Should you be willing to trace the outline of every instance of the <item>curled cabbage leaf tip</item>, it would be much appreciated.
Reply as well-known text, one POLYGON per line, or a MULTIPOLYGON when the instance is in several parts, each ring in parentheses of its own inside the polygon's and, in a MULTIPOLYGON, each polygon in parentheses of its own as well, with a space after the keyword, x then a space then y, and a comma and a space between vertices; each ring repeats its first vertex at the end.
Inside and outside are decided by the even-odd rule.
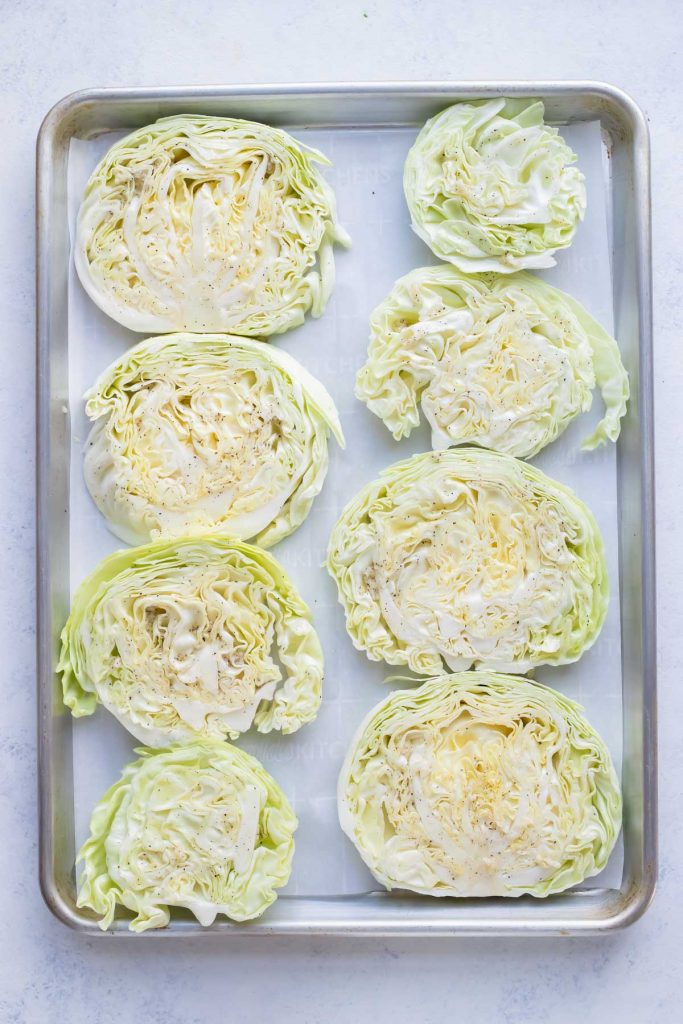
POLYGON ((93 713, 99 701, 140 741, 155 747, 204 737, 217 740, 236 737, 254 725, 258 731, 292 733, 315 718, 321 701, 324 656, 308 609, 280 564, 267 551, 237 541, 214 536, 160 542, 115 553, 104 559, 77 590, 63 633, 59 670, 62 674, 64 702, 76 718, 93 713))
POLYGON ((378 479, 365 487, 344 509, 330 536, 327 566, 336 583, 352 642, 372 659, 409 667, 419 675, 441 673, 444 661, 453 672, 479 667, 506 672, 525 672, 535 665, 572 663, 595 641, 605 617, 608 601, 608 577, 602 540, 593 515, 572 491, 530 465, 506 455, 477 448, 461 448, 421 454, 387 468, 378 479))
POLYGON ((339 778, 338 803, 340 822, 374 876, 388 888, 402 888, 437 897, 546 896, 582 882, 604 869, 621 828, 621 798, 617 777, 606 745, 583 716, 581 708, 552 689, 514 677, 487 672, 446 675, 431 679, 416 688, 394 692, 370 712, 353 740, 339 778))
POLYGON ((282 790, 256 759, 224 742, 197 742, 186 746, 157 751, 139 749, 140 759, 125 768, 120 779, 105 794, 91 816, 90 835, 77 856, 83 865, 77 906, 90 908, 101 917, 100 926, 105 931, 113 922, 117 904, 136 914, 129 926, 134 933, 164 927, 170 922, 170 907, 186 908, 206 927, 220 914, 239 922, 259 917, 276 899, 276 889, 285 885, 290 875, 297 820, 282 790))
POLYGON ((586 195, 583 175, 573 163, 577 159, 555 128, 544 123, 544 105, 539 101, 498 98, 485 101, 456 103, 428 121, 421 130, 405 161, 404 188, 414 230, 438 257, 453 264, 466 273, 493 271, 508 273, 523 269, 538 269, 554 265, 553 253, 569 246, 585 211, 586 195))
POLYGON ((316 165, 330 163, 321 153, 302 144, 283 131, 258 123, 230 118, 182 115, 165 118, 139 129, 111 147, 89 179, 77 219, 75 266, 85 290, 102 310, 124 326, 139 332, 220 331, 256 336, 280 333, 301 324, 308 309, 321 316, 334 283, 333 244, 350 244, 337 220, 334 194, 316 165))
POLYGON ((420 422, 420 407, 431 428, 434 450, 469 442, 520 457, 530 457, 555 439, 578 414, 591 408, 593 387, 599 386, 606 409, 603 419, 582 445, 585 451, 618 437, 629 394, 629 383, 616 342, 575 299, 535 277, 521 272, 512 278, 496 273, 470 277, 447 265, 417 269, 400 279, 371 316, 371 336, 367 361, 357 375, 356 394, 386 424, 396 440, 408 435, 420 422))
POLYGON ((129 544, 143 543, 156 538, 218 529, 241 539, 253 539, 268 548, 300 526, 324 482, 328 464, 327 438, 330 431, 343 446, 344 440, 335 405, 324 387, 288 354, 257 341, 223 335, 174 335, 149 338, 131 349, 104 371, 86 397, 86 413, 94 422, 86 447, 84 470, 87 487, 113 533, 129 544))

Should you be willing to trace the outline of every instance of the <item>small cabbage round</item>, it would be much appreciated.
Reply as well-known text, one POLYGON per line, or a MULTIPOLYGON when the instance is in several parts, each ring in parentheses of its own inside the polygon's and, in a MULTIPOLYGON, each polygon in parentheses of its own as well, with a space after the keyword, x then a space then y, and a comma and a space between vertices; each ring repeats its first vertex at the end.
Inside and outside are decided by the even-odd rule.
POLYGON ((337 222, 334 193, 315 165, 330 163, 322 154, 302 144, 283 131, 262 124, 230 118, 182 115, 164 118, 138 130, 112 146, 90 177, 77 219, 75 265, 86 292, 104 312, 123 325, 137 332, 221 331, 254 336, 277 334, 301 324, 307 311, 321 316, 334 284, 333 243, 349 244, 349 238, 337 222))
POLYGON ((276 889, 285 885, 290 875, 297 821, 288 800, 276 782, 255 758, 226 743, 200 742, 159 751, 139 749, 140 759, 129 765, 96 807, 91 818, 90 835, 77 856, 84 866, 79 888, 78 907, 89 907, 103 918, 98 922, 104 931, 112 925, 118 903, 136 914, 129 927, 134 933, 164 927, 170 920, 169 907, 182 907, 192 912, 203 927, 212 924, 218 913, 240 922, 260 916, 276 899, 276 889))
POLYGON ((77 590, 63 633, 58 671, 62 673, 64 702, 76 718, 93 713, 99 701, 138 739, 155 747, 192 739, 236 737, 254 725, 263 734, 275 729, 290 734, 315 718, 321 701, 323 655, 309 610, 280 564, 262 549, 230 539, 213 536, 161 542, 117 552, 103 560, 77 590))
POLYGON ((425 123, 407 157, 404 170, 404 189, 414 230, 438 257, 451 263, 466 273, 496 271, 505 273, 553 266, 555 252, 569 246, 586 209, 585 179, 574 163, 576 157, 554 127, 545 124, 543 102, 500 98, 485 101, 456 103, 425 123))
POLYGON ((615 770, 605 744, 584 717, 580 707, 552 689, 513 677, 488 672, 447 675, 428 680, 415 689, 394 692, 370 712, 355 736, 340 775, 338 792, 339 820, 374 876, 389 889, 396 887, 438 897, 544 896, 564 890, 603 870, 615 844, 621 825, 621 797, 615 770))
POLYGON ((520 273, 511 278, 494 273, 470 278, 449 265, 417 269, 397 281, 389 296, 373 311, 367 362, 358 373, 355 393, 388 427, 396 440, 409 435, 420 419, 419 405, 431 427, 434 450, 469 442, 520 457, 530 457, 559 436, 575 416, 591 407, 593 387, 599 386, 607 412, 582 448, 589 451, 608 440, 617 441, 629 394, 629 383, 616 342, 574 298, 531 275, 520 273))
POLYGON ((335 405, 324 387, 288 354, 257 341, 230 336, 180 334, 146 339, 107 368, 86 396, 86 412, 94 424, 86 446, 84 470, 87 487, 112 531, 126 543, 137 544, 158 538, 217 529, 242 539, 255 539, 261 546, 270 547, 301 525, 323 485, 328 465, 327 435, 331 431, 342 446, 344 440, 335 405))
POLYGON ((333 529, 329 544, 327 565, 345 611, 347 629, 355 646, 373 659, 410 667, 416 674, 431 675, 443 671, 443 661, 453 672, 482 667, 503 672, 525 672, 536 665, 573 663, 595 641, 604 620, 608 602, 608 577, 602 540, 592 513, 570 490, 528 464, 502 454, 475 448, 462 448, 418 455, 389 467, 347 505, 333 529))

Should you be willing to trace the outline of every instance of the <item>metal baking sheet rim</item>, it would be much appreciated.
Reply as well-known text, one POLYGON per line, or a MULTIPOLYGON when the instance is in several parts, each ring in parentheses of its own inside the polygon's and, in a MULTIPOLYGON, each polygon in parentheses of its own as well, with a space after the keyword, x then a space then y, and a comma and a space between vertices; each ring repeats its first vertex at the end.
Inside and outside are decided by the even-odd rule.
POLYGON ((649 145, 647 122, 641 110, 626 93, 610 85, 597 82, 393 82, 165 87, 145 89, 95 89, 76 92, 59 101, 47 115, 39 131, 37 150, 37 461, 37 664, 39 847, 40 888, 48 908, 63 923, 84 933, 135 937, 121 918, 107 934, 100 931, 93 916, 76 908, 73 886, 57 876, 56 861, 60 841, 56 805, 56 762, 70 772, 71 721, 61 704, 54 671, 58 632, 51 585, 60 551, 51 536, 55 506, 68 516, 68 487, 51 460, 52 450, 67 437, 50 369, 55 316, 66 316, 66 268, 52 253, 55 231, 66 231, 64 179, 69 140, 80 129, 94 131, 105 111, 111 116, 105 128, 128 127, 122 109, 133 106, 145 121, 182 106, 220 107, 239 103, 324 104, 335 125, 358 124, 358 117, 346 121, 337 115, 335 103, 359 107, 366 125, 406 123, 407 118, 388 119, 381 109, 404 100, 438 107, 458 99, 503 95, 536 96, 560 105, 564 119, 600 118, 616 146, 626 146, 631 235, 624 247, 630 251, 637 301, 639 454, 639 617, 642 676, 632 719, 623 718, 625 727, 634 727, 634 740, 641 753, 637 765, 627 758, 624 769, 636 791, 625 814, 625 830, 636 829, 636 869, 629 879, 626 865, 621 889, 575 891, 545 899, 429 900, 402 894, 317 898, 281 897, 262 919, 242 926, 223 921, 205 930, 192 920, 173 918, 171 925, 149 937, 326 934, 384 936, 562 935, 607 933, 639 920, 654 896, 657 867, 655 549, 649 145))

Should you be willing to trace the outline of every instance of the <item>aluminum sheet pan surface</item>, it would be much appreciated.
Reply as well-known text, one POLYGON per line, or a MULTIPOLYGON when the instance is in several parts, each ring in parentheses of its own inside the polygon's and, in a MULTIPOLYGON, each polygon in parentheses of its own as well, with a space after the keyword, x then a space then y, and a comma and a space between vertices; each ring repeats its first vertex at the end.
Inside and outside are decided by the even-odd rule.
MULTIPOLYGON (((350 252, 337 251, 337 285, 324 316, 274 340, 324 382, 338 404, 347 441, 344 453, 332 441, 329 476, 304 526, 274 549, 311 605, 327 658, 324 700, 318 720, 291 737, 247 735, 237 742, 260 758, 291 797, 300 820, 292 878, 275 907, 247 931, 416 931, 431 930, 457 932, 550 929, 551 913, 577 915, 577 926, 586 929, 625 888, 630 870, 621 841, 604 871, 575 892, 547 900, 439 901, 382 893, 337 825, 334 786, 345 748, 362 716, 387 692, 383 679, 392 670, 355 651, 346 633, 334 585, 321 567, 330 527, 349 498, 384 466, 430 446, 426 429, 415 431, 409 440, 398 443, 353 395, 353 377, 365 358, 369 314, 401 273, 437 261, 411 230, 401 186, 403 161, 422 119, 377 118, 370 95, 355 122, 329 125, 308 111, 316 96, 295 100, 274 121, 329 155, 334 165, 325 171, 337 195, 340 219, 354 239, 350 252)), ((612 593, 609 615, 597 644, 574 667, 538 669, 536 677, 580 701, 605 739, 620 771, 627 713, 633 702, 620 629, 632 588, 624 586, 623 562, 636 554, 630 541, 624 547, 624 444, 582 454, 578 446, 602 414, 598 394, 591 412, 578 418, 558 441, 533 460, 536 465, 575 489, 594 511, 605 539, 612 593)), ((70 263, 66 283, 67 347, 63 383, 70 429, 57 457, 69 481, 64 541, 68 540, 68 585, 71 592, 102 557, 119 546, 90 500, 82 480, 82 449, 88 429, 81 396, 100 370, 143 336, 121 328, 98 310, 83 292, 70 263)), ((589 111, 561 129, 587 179, 588 211, 570 249, 558 255, 558 266, 540 275, 576 296, 609 329, 621 340, 615 298, 623 284, 614 242, 621 225, 615 197, 614 141, 598 111, 589 111)), ((135 742, 105 710, 99 709, 94 717, 61 727, 72 733, 68 792, 61 799, 70 806, 62 844, 73 852, 86 836, 91 808, 131 758, 135 742)), ((122 132, 89 133, 64 140, 66 200, 59 209, 71 235, 83 186, 98 159, 122 132)), ((627 742, 624 780, 627 816, 630 812, 629 774, 637 757, 627 742)), ((267 111, 242 110, 236 97, 225 111, 265 120, 267 111)), ((73 891, 73 876, 63 855, 61 889, 73 891)), ((185 934, 200 928, 179 916, 170 930, 185 934)), ((624 352, 638 401, 639 366, 624 352)), ((189 109, 181 100, 149 116, 189 109)), ((244 933, 246 928, 221 923, 214 930, 244 933)), ((459 95, 455 87, 449 97, 431 104, 430 113, 459 95)), ((75 912, 84 926, 89 915, 75 912)))

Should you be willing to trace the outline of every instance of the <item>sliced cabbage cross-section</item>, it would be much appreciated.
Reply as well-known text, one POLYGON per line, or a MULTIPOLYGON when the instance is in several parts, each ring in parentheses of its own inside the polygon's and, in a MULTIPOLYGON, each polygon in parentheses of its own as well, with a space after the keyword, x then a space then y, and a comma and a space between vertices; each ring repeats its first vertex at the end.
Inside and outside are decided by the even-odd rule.
POLYGON ((479 666, 506 672, 525 672, 535 665, 572 663, 597 639, 608 605, 608 577, 602 540, 593 515, 572 491, 530 465, 506 455, 477 448, 460 448, 436 453, 421 454, 388 468, 346 505, 330 536, 327 566, 337 585, 352 642, 372 659, 405 666, 422 675, 440 673, 444 662, 453 672, 479 666))
POLYGON ((88 294, 103 311, 126 327, 139 332, 222 331, 253 336, 273 335, 301 324, 309 308, 315 317, 322 313, 334 283, 333 244, 349 244, 348 236, 338 223, 333 192, 317 165, 330 163, 321 153, 298 142, 284 131, 258 123, 231 118, 181 115, 168 117, 133 132, 110 148, 89 179, 78 216, 75 247, 75 267, 88 294))
POLYGON ((135 933, 168 925, 171 906, 190 910, 203 926, 211 925, 218 913, 240 922, 260 916, 276 899, 276 889, 286 884, 290 874, 297 820, 282 790, 256 759, 229 744, 206 741, 159 751, 140 749, 141 758, 125 768, 121 777, 105 794, 91 816, 90 835, 77 856, 84 866, 79 888, 78 905, 101 915, 100 927, 105 930, 111 926, 118 904, 136 914, 129 927, 135 933))
POLYGON ((261 546, 271 546, 300 526, 324 482, 328 464, 327 434, 331 431, 342 446, 344 441, 336 409, 326 389, 288 354, 257 341, 223 335, 178 334, 147 339, 128 351, 103 373, 86 396, 86 412, 94 422, 86 447, 84 471, 87 487, 113 532, 128 544, 142 543, 155 538, 219 529, 241 539, 255 538, 261 546))
POLYGON ((466 276, 450 265, 417 269, 399 280, 387 298, 372 313, 368 360, 358 374, 355 394, 387 425, 396 440, 409 435, 420 419, 419 406, 431 427, 434 450, 469 442, 520 457, 530 457, 559 436, 576 415, 591 408, 593 387, 599 386, 606 409, 605 416, 582 446, 587 450, 618 437, 629 394, 628 378, 616 342, 574 298, 529 274, 466 276))
POLYGON ((416 688, 394 692, 369 713, 352 742, 338 781, 339 821, 375 877, 388 888, 402 888, 433 896, 479 897, 532 895, 541 898, 582 882, 604 869, 621 828, 621 799, 618 781, 608 750, 576 704, 548 687, 492 672, 448 674, 428 680, 416 688))
POLYGON ((213 739, 234 738, 254 725, 260 733, 278 730, 290 734, 315 718, 320 704, 323 669, 322 650, 307 607, 279 562, 260 548, 229 539, 212 536, 161 542, 113 553, 78 587, 63 634, 59 670, 62 674, 64 701, 76 717, 92 714, 99 701, 138 739, 153 747, 204 737, 213 739))
POLYGON ((425 123, 408 155, 404 170, 404 189, 414 230, 439 258, 449 261, 466 273, 496 271, 505 273, 554 266, 554 253, 570 244, 586 209, 586 193, 583 175, 574 164, 576 157, 555 128, 544 123, 544 106, 541 101, 497 98, 491 100, 455 103, 425 123))

